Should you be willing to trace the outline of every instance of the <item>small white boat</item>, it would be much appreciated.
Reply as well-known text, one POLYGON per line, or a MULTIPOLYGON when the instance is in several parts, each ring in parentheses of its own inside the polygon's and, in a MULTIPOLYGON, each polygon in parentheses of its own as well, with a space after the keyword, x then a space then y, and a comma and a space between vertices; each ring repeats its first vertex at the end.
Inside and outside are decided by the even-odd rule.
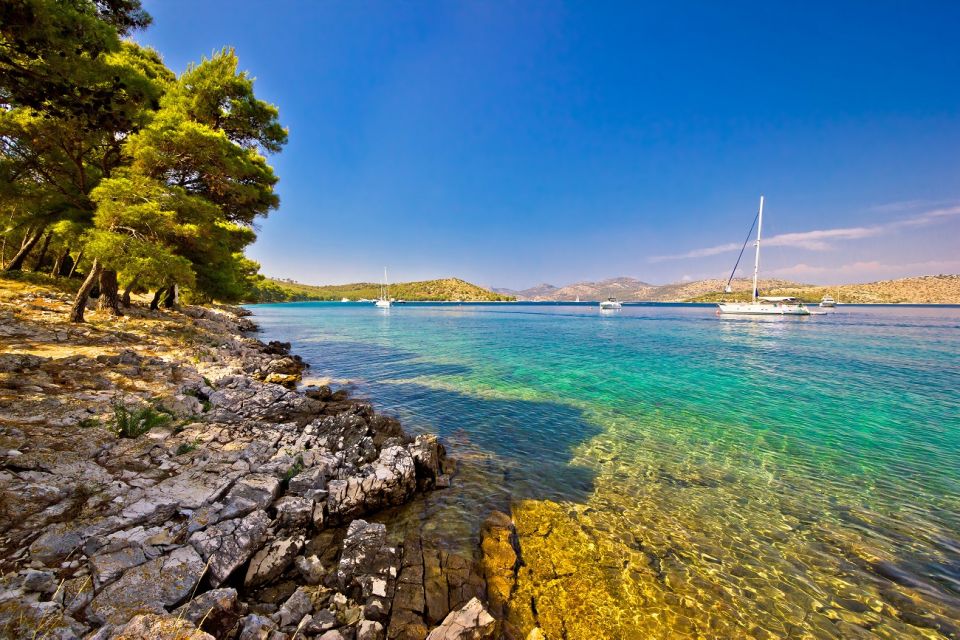
POLYGON ((344 296, 341 300, 342 303, 347 303, 351 301, 349 298, 345 297, 344 296))
MULTIPOLYGON (((757 228, 755 263, 752 294, 750 303, 726 302, 718 303, 719 313, 725 314, 781 316, 788 315, 807 316, 811 313, 800 300, 794 297, 759 297, 758 282, 763 206, 765 197, 761 196, 759 210, 755 221, 757 228)), ((728 293, 732 292, 730 285, 739 263, 739 257, 728 281, 725 291, 728 293)))
POLYGON ((612 297, 600 302, 600 310, 618 310, 622 308, 622 303, 615 298, 612 297))
POLYGON ((378 308, 390 308, 392 304, 391 300, 389 297, 389 287, 386 266, 384 269, 384 278, 380 290, 380 297, 375 302, 375 306, 378 308))
POLYGON ((824 295, 819 304, 820 307, 825 308, 832 308, 836 306, 835 300, 829 295, 824 295))
POLYGON ((580 299, 579 295, 577 295, 575 301, 577 303, 581 302, 580 301, 580 299))

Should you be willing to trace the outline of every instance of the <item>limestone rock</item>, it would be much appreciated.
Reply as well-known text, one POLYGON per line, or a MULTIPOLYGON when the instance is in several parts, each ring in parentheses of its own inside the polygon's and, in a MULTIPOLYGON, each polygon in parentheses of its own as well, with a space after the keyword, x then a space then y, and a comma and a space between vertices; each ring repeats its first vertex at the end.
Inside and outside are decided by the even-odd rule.
POLYGON ((267 508, 276 498, 279 494, 281 485, 280 480, 276 477, 268 474, 255 473, 242 476, 229 492, 227 499, 236 498, 243 498, 254 502, 260 510, 267 508))
POLYGON ((291 529, 299 529, 308 527, 313 521, 314 502, 310 499, 296 496, 287 495, 280 498, 274 505, 276 511, 278 523, 283 527, 291 529))
POLYGON ((517 534, 510 517, 506 514, 496 511, 485 520, 481 527, 481 535, 482 565, 487 588, 490 611, 496 618, 502 620, 506 618, 506 608, 517 579, 517 570, 519 563, 517 534))
POLYGON ((238 599, 237 590, 230 588, 223 588, 205 592, 179 608, 174 612, 177 616, 188 621, 202 630, 217 638, 230 637, 233 631, 237 627, 242 614, 242 605, 238 599))
POLYGON ((209 564, 209 576, 211 584, 216 587, 223 583, 231 573, 243 564, 260 548, 270 522, 269 518, 263 510, 257 510, 242 519, 228 520, 193 534, 190 539, 190 543, 209 564))
POLYGON ((128 570, 116 581, 106 587, 94 597, 87 609, 88 618, 95 622, 117 625, 126 623, 131 617, 139 613, 166 613, 165 607, 169 607, 185 599, 194 589, 204 570, 204 561, 192 547, 180 547, 169 554, 128 570))
POLYGON ((326 572, 325 568, 319 558, 315 555, 309 556, 298 556, 295 560, 295 565, 302 579, 309 585, 315 585, 320 583, 326 572))
POLYGON ((269 583, 281 575, 293 562, 295 557, 299 554, 303 547, 304 541, 302 537, 297 537, 275 540, 258 551, 253 557, 248 568, 244 581, 244 586, 250 588, 269 583))
POLYGON ((142 546, 138 544, 126 544, 122 542, 118 544, 112 544, 100 549, 89 561, 95 587, 99 589, 120 577, 123 572, 131 568, 145 563, 147 559, 142 546))
POLYGON ((336 574, 338 584, 343 591, 349 589, 353 583, 355 578, 372 573, 377 554, 386 541, 386 526, 379 523, 371 523, 358 519, 350 523, 343 544, 343 548, 336 574))
POLYGON ((177 504, 180 508, 191 509, 196 509, 204 505, 215 501, 223 495, 239 474, 224 475, 213 470, 192 470, 169 477, 153 487, 150 491, 151 495, 164 498, 177 504))
POLYGON ((55 591, 57 587, 56 576, 52 571, 41 571, 32 569, 28 569, 24 574, 23 579, 23 586, 26 590, 43 593, 51 593, 55 591))
POLYGON ((58 562, 72 553, 82 545, 85 538, 81 530, 64 523, 52 526, 45 531, 31 544, 30 549, 31 556, 35 559, 45 563, 58 562))
POLYGON ((444 448, 435 435, 419 435, 407 448, 411 454, 415 463, 417 489, 423 491, 437 488, 437 480, 444 472, 443 464, 446 456, 444 448))
POLYGON ((135 616, 125 625, 119 629, 111 636, 111 640, 216 640, 213 636, 198 630, 189 622, 170 615, 142 614, 135 616))
POLYGON ((342 480, 329 481, 327 505, 329 514, 333 518, 344 520, 377 509, 402 504, 411 496, 416 487, 416 481, 414 460, 408 451, 400 446, 392 446, 383 450, 376 461, 362 466, 359 474, 342 480))
POLYGON ((298 625, 304 617, 312 611, 313 605, 312 601, 308 593, 302 587, 297 589, 283 605, 278 612, 278 621, 281 628, 298 625))
POLYGON ((277 629, 276 624, 268 618, 255 614, 251 614, 241 620, 241 631, 238 640, 268 640, 277 629))
POLYGON ((359 623, 357 630, 357 640, 384 640, 385 636, 383 625, 378 622, 370 620, 364 620, 359 623))
POLYGON ((459 610, 453 611, 445 618, 441 625, 436 628, 427 636, 427 640, 484 640, 494 637, 496 621, 487 611, 479 599, 473 598, 459 610))
POLYGON ((328 477, 328 470, 322 466, 315 466, 305 470, 291 479, 288 485, 288 494, 313 498, 317 495, 317 492, 326 490, 326 485, 328 477))

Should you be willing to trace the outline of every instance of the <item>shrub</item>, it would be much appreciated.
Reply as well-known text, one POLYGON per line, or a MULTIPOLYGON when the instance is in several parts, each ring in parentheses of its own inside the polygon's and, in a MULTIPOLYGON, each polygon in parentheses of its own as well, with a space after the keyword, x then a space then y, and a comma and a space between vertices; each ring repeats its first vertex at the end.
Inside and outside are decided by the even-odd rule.
POLYGON ((175 451, 175 455, 179 456, 193 451, 198 448, 198 441, 186 443, 181 443, 175 451))
POLYGON ((171 418, 169 414, 163 413, 149 406, 131 411, 119 402, 113 403, 114 418, 110 429, 121 438, 137 438, 153 428, 167 424, 171 418))

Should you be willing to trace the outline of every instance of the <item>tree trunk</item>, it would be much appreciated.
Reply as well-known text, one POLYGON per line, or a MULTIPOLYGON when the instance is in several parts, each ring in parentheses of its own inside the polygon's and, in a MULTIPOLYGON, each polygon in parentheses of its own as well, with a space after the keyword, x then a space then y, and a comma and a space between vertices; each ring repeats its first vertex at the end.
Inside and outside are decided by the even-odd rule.
POLYGON ((131 298, 132 290, 136 287, 138 278, 134 277, 125 289, 121 299, 121 301, 124 307, 131 307, 131 298))
POLYGON ((65 269, 65 262, 69 257, 70 248, 68 246, 62 254, 61 254, 55 259, 54 264, 51 270, 51 276, 58 277, 66 274, 62 273, 65 269))
POLYGON ((40 239, 43 234, 43 230, 41 227, 28 237, 26 236, 21 248, 5 268, 7 272, 21 270, 24 262, 26 258, 40 239))
POLYGON ((70 313, 70 321, 78 323, 84 322, 84 314, 88 297, 95 284, 99 278, 101 267, 98 260, 94 260, 89 273, 78 291, 70 313))
POLYGON ((52 233, 48 232, 45 236, 41 249, 33 269, 34 272, 39 272, 42 268, 52 237, 52 233))
POLYGON ((159 305, 161 298, 166 288, 162 287, 156 290, 150 304, 150 308, 152 311, 156 311, 159 309, 159 305))
POLYGON ((117 272, 111 269, 102 269, 99 276, 100 294, 98 302, 98 309, 108 311, 114 316, 118 316, 122 315, 119 298, 117 272))
POLYGON ((165 298, 164 296, 163 304, 165 308, 172 309, 176 308, 178 301, 178 287, 176 284, 172 284, 167 288, 165 298))
POLYGON ((83 249, 78 254, 77 258, 73 263, 67 276, 68 278, 72 278, 83 256, 83 249))

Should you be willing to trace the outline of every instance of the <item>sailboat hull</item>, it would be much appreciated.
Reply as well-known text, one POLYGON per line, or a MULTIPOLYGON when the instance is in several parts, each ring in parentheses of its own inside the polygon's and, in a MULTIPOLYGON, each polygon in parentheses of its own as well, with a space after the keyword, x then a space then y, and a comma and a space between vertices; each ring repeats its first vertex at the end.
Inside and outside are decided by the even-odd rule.
POLYGON ((779 316, 788 315, 803 316, 810 315, 810 311, 803 305, 799 304, 771 304, 749 303, 721 303, 717 305, 721 314, 779 316))

